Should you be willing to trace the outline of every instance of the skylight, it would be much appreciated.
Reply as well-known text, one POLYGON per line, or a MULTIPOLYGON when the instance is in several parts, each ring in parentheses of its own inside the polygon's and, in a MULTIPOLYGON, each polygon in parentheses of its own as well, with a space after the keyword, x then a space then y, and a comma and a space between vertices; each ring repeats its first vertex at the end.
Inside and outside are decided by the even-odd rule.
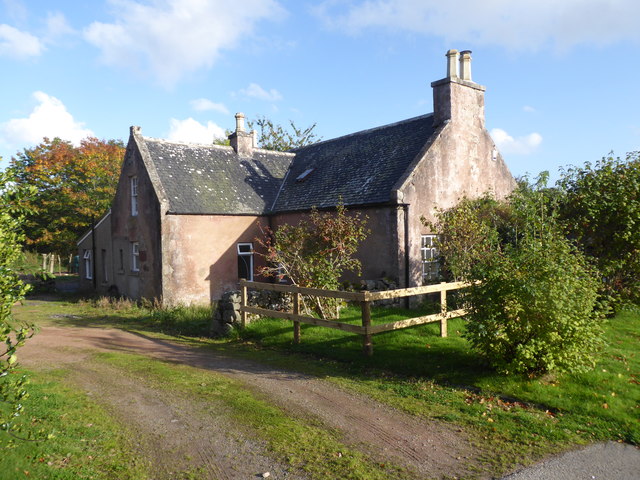
POLYGON ((296 178, 296 182, 303 182, 314 170, 314 168, 309 168, 302 173, 296 178))

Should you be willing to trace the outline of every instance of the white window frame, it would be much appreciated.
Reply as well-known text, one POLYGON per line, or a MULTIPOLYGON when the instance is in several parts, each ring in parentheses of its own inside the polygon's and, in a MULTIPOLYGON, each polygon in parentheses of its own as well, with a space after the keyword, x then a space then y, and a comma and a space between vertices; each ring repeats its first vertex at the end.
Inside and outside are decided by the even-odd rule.
POLYGON ((434 234, 426 234, 421 236, 420 250, 421 254, 421 272, 423 285, 439 281, 440 277, 440 266, 438 256, 438 251, 435 242, 438 236, 434 234))
MULTIPOLYGON (((254 281, 254 252, 253 243, 249 242, 245 242, 237 244, 238 265, 239 265, 241 261, 245 262, 246 268, 247 266, 249 276, 246 280, 250 281, 254 281), (246 263, 248 260, 248 266, 246 263)), ((240 280, 240 271, 240 267, 238 267, 238 277, 240 280)))
POLYGON ((92 251, 89 249, 85 249, 83 255, 83 260, 85 272, 85 278, 89 280, 93 279, 93 266, 92 251))
POLYGON ((139 255, 139 242, 131 242, 131 271, 134 272, 139 272, 140 270, 139 255))
POLYGON ((133 175, 130 179, 131 204, 131 216, 138 216, 138 177, 133 175))

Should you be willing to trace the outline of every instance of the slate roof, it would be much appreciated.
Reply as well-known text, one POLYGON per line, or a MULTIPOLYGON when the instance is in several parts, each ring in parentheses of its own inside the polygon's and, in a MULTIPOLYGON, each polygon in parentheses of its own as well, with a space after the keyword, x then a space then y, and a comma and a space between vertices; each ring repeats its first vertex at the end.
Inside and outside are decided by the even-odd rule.
POLYGON ((277 193, 294 155, 286 153, 256 149, 252 158, 238 157, 231 147, 212 145, 196 145, 176 143, 144 137, 144 140, 169 202, 169 213, 182 214, 264 214, 273 204, 277 193))
POLYGON ((414 161, 433 133, 433 116, 431 114, 321 142, 285 153, 256 149, 251 158, 238 156, 231 147, 212 145, 196 145, 177 143, 144 137, 145 143, 169 203, 169 214, 264 214, 335 206, 341 198, 345 205, 385 204, 391 202, 391 192, 394 185, 414 161))
POLYGON ((273 210, 278 211, 290 211, 310 209, 313 205, 319 208, 335 206, 341 197, 344 205, 384 204, 391 201, 390 194, 394 185, 407 169, 433 134, 433 115, 429 114, 303 147, 292 151, 296 155, 273 210), (307 172, 304 178, 300 176, 307 172))

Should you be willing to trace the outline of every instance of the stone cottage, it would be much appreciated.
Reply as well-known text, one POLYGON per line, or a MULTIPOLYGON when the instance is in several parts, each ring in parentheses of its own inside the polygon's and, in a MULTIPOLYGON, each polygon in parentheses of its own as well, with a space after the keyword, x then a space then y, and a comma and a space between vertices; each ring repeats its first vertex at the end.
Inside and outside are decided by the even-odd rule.
POLYGON ((484 87, 471 80, 471 52, 447 51, 447 77, 432 83, 435 112, 318 143, 284 153, 256 148, 254 133, 245 131, 243 114, 236 114, 236 131, 229 137, 231 146, 182 144, 142 136, 141 128, 132 126, 116 194, 110 212, 78 242, 83 286, 103 292, 117 292, 133 298, 159 299, 168 304, 207 303, 220 297, 224 291, 236 289, 239 278, 253 279, 261 257, 254 251, 261 224, 276 229, 280 224, 296 222, 313 207, 330 210, 341 199, 348 209, 368 215, 370 234, 357 253, 363 265, 363 278, 392 278, 399 286, 415 286, 434 279, 437 263, 433 261, 432 236, 419 218, 432 219, 436 207, 448 208, 463 196, 476 197, 490 191, 499 197, 507 195, 516 184, 484 125, 484 87))

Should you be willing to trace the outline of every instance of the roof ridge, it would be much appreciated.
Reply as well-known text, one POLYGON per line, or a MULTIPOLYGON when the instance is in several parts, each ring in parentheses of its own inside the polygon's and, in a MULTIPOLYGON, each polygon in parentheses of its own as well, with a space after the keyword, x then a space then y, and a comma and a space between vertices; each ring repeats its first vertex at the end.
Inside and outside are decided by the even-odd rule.
POLYGON ((414 121, 421 119, 427 118, 434 115, 433 113, 428 113, 391 123, 363 130, 321 141, 308 145, 296 148, 297 149, 291 149, 290 152, 296 152, 304 148, 313 147, 327 143, 359 135, 366 134, 379 130, 387 128, 393 127, 414 121))
MULTIPOLYGON (((210 144, 198 143, 193 143, 181 141, 177 141, 153 137, 144 136, 144 141, 151 141, 161 143, 184 146, 189 147, 199 147, 219 149, 226 150, 231 150, 235 152, 231 146, 227 145, 210 144)), ((254 148, 253 152, 274 154, 288 156, 295 156, 295 154, 289 151, 283 152, 284 151, 273 150, 261 148, 254 148)))

